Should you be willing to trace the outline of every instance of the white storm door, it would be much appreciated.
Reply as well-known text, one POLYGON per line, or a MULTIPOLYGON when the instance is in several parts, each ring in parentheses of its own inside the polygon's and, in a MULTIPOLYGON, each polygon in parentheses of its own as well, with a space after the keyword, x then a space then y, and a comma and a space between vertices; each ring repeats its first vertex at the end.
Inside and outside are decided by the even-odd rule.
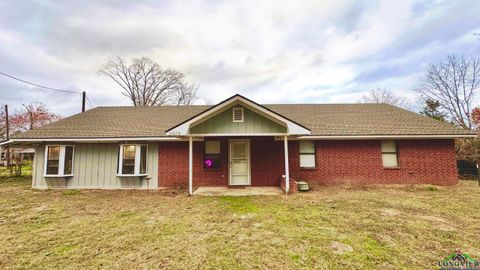
POLYGON ((250 185, 250 145, 248 140, 231 140, 229 144, 229 185, 250 185))

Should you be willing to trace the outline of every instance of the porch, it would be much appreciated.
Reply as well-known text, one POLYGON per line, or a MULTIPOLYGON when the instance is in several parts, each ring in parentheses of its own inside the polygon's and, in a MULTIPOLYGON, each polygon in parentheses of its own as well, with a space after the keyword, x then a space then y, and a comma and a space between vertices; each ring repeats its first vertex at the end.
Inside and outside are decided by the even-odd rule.
POLYGON ((189 194, 194 195, 201 195, 205 193, 209 195, 242 196, 255 195, 275 195, 288 193, 291 185, 289 176, 288 143, 286 136, 276 139, 272 136, 248 136, 236 137, 223 136, 221 137, 206 137, 199 141, 195 141, 190 137, 188 148, 189 155, 188 178, 189 194))

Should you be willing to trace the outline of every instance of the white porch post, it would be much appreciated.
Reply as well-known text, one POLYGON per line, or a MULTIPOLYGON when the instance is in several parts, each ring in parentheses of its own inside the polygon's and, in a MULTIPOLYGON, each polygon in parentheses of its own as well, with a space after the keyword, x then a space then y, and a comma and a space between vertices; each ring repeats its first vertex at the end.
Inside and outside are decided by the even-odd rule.
POLYGON ((192 195, 193 193, 193 143, 192 136, 190 136, 189 139, 189 195, 192 195))
POLYGON ((285 190, 287 194, 288 194, 290 187, 289 170, 288 152, 288 143, 287 136, 284 136, 284 141, 285 165, 285 190))

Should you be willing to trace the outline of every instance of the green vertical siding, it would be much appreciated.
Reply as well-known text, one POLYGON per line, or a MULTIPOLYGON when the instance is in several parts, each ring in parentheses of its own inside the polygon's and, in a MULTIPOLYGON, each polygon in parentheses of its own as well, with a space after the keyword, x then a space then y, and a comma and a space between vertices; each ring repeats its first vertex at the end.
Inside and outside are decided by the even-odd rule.
MULTIPOLYGON (((145 177, 116 177, 118 144, 114 143, 93 143, 91 144, 75 144, 74 161, 74 176, 67 178, 43 178, 44 170, 45 144, 37 145, 33 164, 32 183, 33 188, 96 188, 101 189, 140 188, 146 188, 146 184, 145 177)), ((158 143, 148 143, 147 168, 148 177, 151 178, 149 185, 150 188, 157 188, 158 184, 158 143)))
POLYGON ((232 109, 231 108, 191 128, 189 133, 193 134, 228 133, 286 133, 286 127, 283 126, 259 114, 244 107, 244 122, 233 122, 232 109))

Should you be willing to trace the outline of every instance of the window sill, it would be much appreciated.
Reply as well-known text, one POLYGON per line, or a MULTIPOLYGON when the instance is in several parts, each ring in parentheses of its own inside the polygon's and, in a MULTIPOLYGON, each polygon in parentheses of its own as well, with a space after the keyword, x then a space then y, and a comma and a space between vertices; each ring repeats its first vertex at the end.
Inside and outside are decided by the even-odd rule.
POLYGON ((300 167, 301 170, 311 171, 316 170, 318 169, 315 167, 300 167))
POLYGON ((398 167, 383 167, 384 170, 399 170, 402 168, 398 167))
POLYGON ((75 176, 73 174, 65 175, 45 175, 44 173, 43 177, 48 178, 64 178, 71 177, 75 176))
POLYGON ((143 177, 149 175, 147 174, 116 174, 117 177, 143 177))

